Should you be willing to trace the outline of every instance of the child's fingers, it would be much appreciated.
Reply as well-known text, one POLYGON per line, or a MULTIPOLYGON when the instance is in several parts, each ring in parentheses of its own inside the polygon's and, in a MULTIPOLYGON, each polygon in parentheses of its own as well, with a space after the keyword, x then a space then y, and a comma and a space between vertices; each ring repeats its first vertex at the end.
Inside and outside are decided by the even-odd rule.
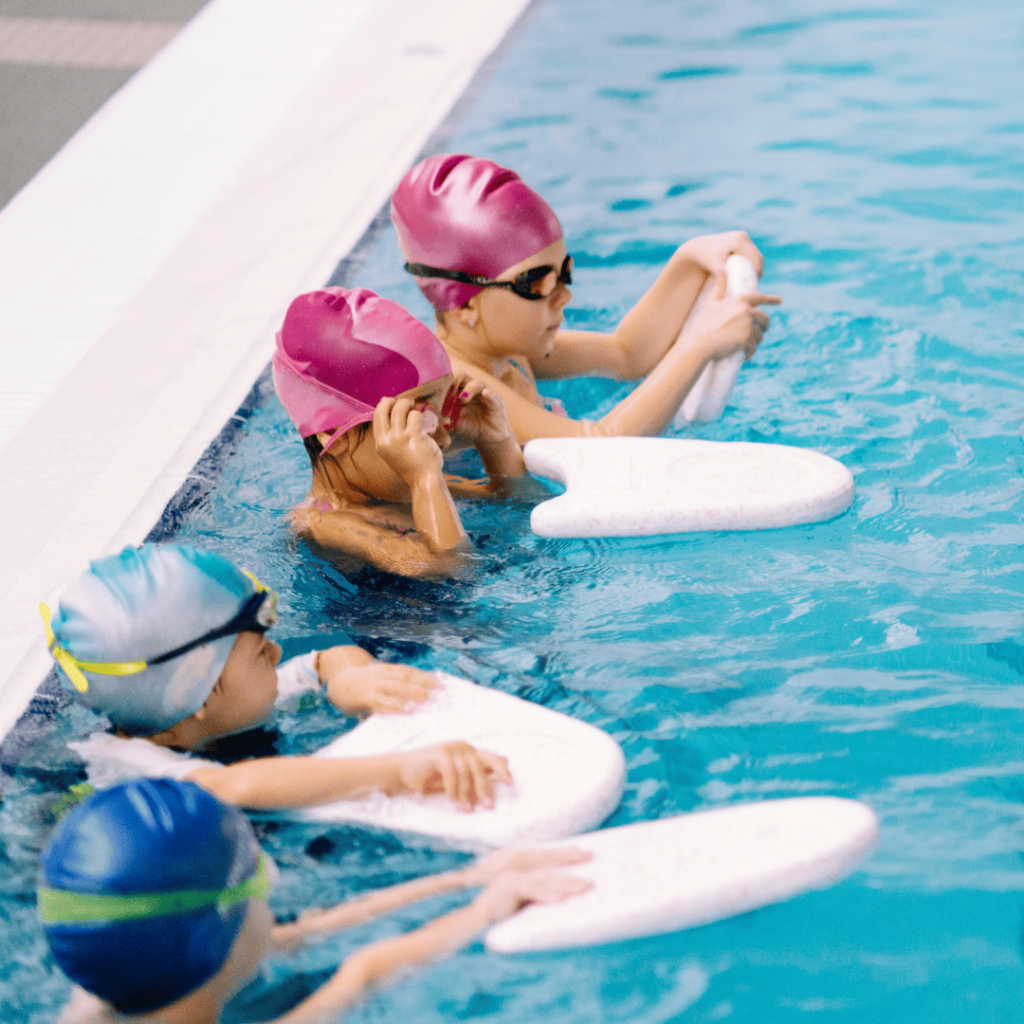
POLYGON ((392 713, 408 714, 414 712, 431 697, 430 690, 416 689, 411 689, 404 687, 382 687, 377 694, 377 710, 392 713))
POLYGON ((457 772, 451 758, 446 752, 442 751, 434 766, 441 776, 442 788, 445 795, 454 802, 459 803, 458 797, 459 783, 457 772))
POLYGON ((510 772, 508 766, 507 758, 485 750, 477 750, 476 752, 489 772, 493 773, 497 780, 509 786, 513 785, 513 780, 510 772))
POLYGON ((373 426, 375 439, 380 442, 387 433, 391 423, 391 416, 393 407, 397 400, 391 397, 381 398, 374 411, 373 426))
POLYGON ((756 292, 744 294, 740 297, 751 305, 760 305, 765 304, 774 305, 778 305, 782 303, 782 298, 775 295, 756 292))
POLYGON ((407 428, 419 432, 422 428, 423 416, 415 407, 411 399, 401 398, 395 401, 391 411, 391 425, 397 432, 407 428))
POLYGON ((559 872, 544 872, 529 876, 530 881, 523 895, 533 902, 542 903, 550 903, 561 902, 574 896, 581 895, 594 887, 591 881, 559 872))
POLYGON ((764 262, 763 255, 750 239, 745 233, 741 233, 733 252, 739 255, 746 257, 754 267, 758 277, 762 275, 764 262))
POLYGON ((487 808, 493 808, 494 804, 493 782, 479 754, 475 750, 472 755, 467 757, 465 762, 471 779, 472 787, 476 802, 487 808))
POLYGON ((460 397, 465 405, 473 401, 486 391, 486 385, 481 381, 473 379, 469 379, 464 384, 460 393, 460 397))
POLYGON ((417 681, 407 682, 403 681, 390 686, 387 691, 388 695, 392 698, 405 710, 413 710, 416 706, 429 700, 433 692, 431 688, 423 685, 417 681))
POLYGON ((390 687, 391 691, 396 693, 401 692, 419 695, 417 699, 424 699, 438 687, 438 680, 433 676, 429 674, 408 666, 385 663, 380 666, 379 675, 382 681, 390 687))
POLYGON ((502 866, 503 870, 536 871, 569 866, 592 860, 592 852, 573 847, 563 848, 509 851, 509 856, 502 866))
POLYGON ((394 714, 408 714, 416 710, 417 702, 405 694, 383 692, 378 694, 374 701, 373 713, 394 714))
POLYGON ((484 773, 480 769, 476 753, 473 748, 459 750, 453 757, 456 765, 459 789, 458 796, 460 806, 467 810, 472 810, 479 802, 487 806, 489 786, 484 779, 484 773))
POLYGON ((548 850, 536 851, 541 855, 538 859, 538 867, 544 866, 551 867, 563 866, 583 863, 591 860, 593 856, 592 852, 575 847, 568 847, 548 850))

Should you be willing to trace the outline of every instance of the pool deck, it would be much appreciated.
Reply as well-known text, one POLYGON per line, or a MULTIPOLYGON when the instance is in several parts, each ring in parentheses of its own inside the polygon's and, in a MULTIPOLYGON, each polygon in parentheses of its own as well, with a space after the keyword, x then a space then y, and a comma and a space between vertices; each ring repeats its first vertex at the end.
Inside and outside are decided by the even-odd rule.
POLYGON ((367 231, 405 170, 450 134, 454 110, 534 0, 296 0, 285 6, 265 0, 212 0, 96 114, 0 213, 0 336, 4 369, 0 415, 0 516, 5 527, 0 542, 0 739, 12 728, 51 666, 37 606, 93 559, 142 541, 268 363, 276 329, 293 295, 322 284, 367 231))

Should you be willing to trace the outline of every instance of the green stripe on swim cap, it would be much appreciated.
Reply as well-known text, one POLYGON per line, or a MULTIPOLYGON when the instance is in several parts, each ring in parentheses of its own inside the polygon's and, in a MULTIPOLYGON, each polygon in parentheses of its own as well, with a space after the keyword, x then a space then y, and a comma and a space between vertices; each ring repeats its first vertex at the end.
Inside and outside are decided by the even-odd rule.
POLYGON ((38 890, 38 907, 41 918, 45 924, 66 924, 88 922, 111 922, 143 919, 181 914, 216 905, 222 912, 247 898, 264 899, 269 894, 272 883, 266 854, 261 852, 253 875, 234 886, 218 890, 202 890, 141 894, 105 894, 85 893, 42 887, 38 890))
POLYGON ((40 925, 56 963, 74 983, 124 1014, 149 1013, 169 1005, 208 981, 225 963, 247 916, 246 895, 256 895, 262 888, 252 879, 259 879, 259 850, 249 822, 237 808, 222 803, 193 783, 156 778, 122 782, 95 793, 65 814, 40 855, 42 901, 40 925), (188 912, 180 894, 198 892, 205 903, 188 912), (155 895, 164 899, 136 903, 131 897, 155 895), (115 897, 101 905, 89 897, 115 897))

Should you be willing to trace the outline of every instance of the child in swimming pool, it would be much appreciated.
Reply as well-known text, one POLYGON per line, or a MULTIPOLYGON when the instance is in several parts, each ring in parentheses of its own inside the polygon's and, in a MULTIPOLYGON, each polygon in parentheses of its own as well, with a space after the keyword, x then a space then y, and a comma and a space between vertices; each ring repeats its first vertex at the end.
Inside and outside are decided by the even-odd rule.
POLYGON ((435 894, 475 887, 484 889, 470 904, 407 934, 382 940, 353 953, 322 987, 275 1021, 279 1024, 328 1024, 397 971, 453 953, 490 925, 509 916, 530 902, 558 902, 589 889, 587 881, 553 870, 588 859, 582 851, 499 851, 464 869, 415 880, 276 926, 266 902, 275 872, 272 862, 260 849, 245 817, 192 784, 160 779, 124 783, 97 793, 67 814, 44 849, 37 905, 55 961, 76 985, 60 1024, 111 1024, 128 1021, 158 1024, 216 1024, 227 1002, 254 976, 267 956, 290 952, 307 940, 362 923, 435 894))
POLYGON ((392 217, 407 266, 436 312, 436 332, 450 356, 455 373, 472 373, 502 398, 519 443, 536 437, 657 435, 665 430, 708 361, 742 350, 751 356, 770 320, 758 305, 779 303, 779 297, 758 293, 725 298, 725 261, 733 253, 744 255, 761 271, 763 257, 743 231, 700 237, 680 246, 655 283, 611 334, 561 330, 563 310, 569 301, 572 266, 557 218, 545 201, 512 171, 480 157, 441 154, 422 161, 403 178, 392 199, 392 217), (570 420, 560 408, 546 409, 535 381, 583 374, 644 381, 599 422, 570 420), (714 294, 697 321, 684 336, 688 343, 673 344, 709 275, 717 280, 714 294))
POLYGON ((50 650, 58 664, 60 677, 79 702, 109 717, 118 733, 99 732, 68 746, 85 760, 93 786, 127 778, 165 776, 194 781, 224 801, 251 808, 291 808, 318 804, 379 790, 387 794, 443 792, 463 809, 493 806, 495 783, 511 784, 505 758, 457 741, 397 754, 364 758, 256 757, 226 765, 192 755, 216 751, 217 740, 257 728, 273 718, 277 701, 320 691, 344 714, 402 711, 430 697, 434 677, 413 668, 379 663, 359 647, 340 646, 298 657, 279 667, 281 648, 263 635, 276 618, 276 595, 218 555, 179 545, 144 545, 95 562, 63 591, 55 615, 42 605, 50 650))
POLYGON ((306 501, 293 512, 294 529, 345 567, 366 564, 405 576, 456 575, 471 548, 451 495, 508 497, 529 479, 502 403, 492 389, 466 375, 453 376, 449 358, 432 333, 405 310, 365 289, 328 288, 297 297, 290 305, 278 338, 273 363, 275 384, 279 398, 303 438, 312 463, 312 486, 306 501), (443 475, 443 451, 473 445, 479 452, 489 479, 477 482, 443 475))

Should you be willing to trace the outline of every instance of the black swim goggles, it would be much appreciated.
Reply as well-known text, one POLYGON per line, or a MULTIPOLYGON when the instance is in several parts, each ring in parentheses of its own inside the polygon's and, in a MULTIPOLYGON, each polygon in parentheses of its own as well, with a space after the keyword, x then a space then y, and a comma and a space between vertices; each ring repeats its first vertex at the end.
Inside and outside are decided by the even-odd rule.
POLYGON ((573 257, 567 254, 559 270, 552 265, 543 265, 526 270, 511 281, 493 280, 481 275, 432 267, 417 263, 404 263, 404 270, 417 278, 439 278, 482 287, 497 287, 506 288, 523 298, 533 301, 550 297, 560 283, 567 286, 572 284, 573 257))
POLYGON ((259 590, 250 597, 235 616, 225 624, 208 632, 202 636, 154 658, 149 659, 148 666, 167 662, 206 644, 227 636, 248 632, 263 634, 277 621, 277 594, 268 588, 259 590))

